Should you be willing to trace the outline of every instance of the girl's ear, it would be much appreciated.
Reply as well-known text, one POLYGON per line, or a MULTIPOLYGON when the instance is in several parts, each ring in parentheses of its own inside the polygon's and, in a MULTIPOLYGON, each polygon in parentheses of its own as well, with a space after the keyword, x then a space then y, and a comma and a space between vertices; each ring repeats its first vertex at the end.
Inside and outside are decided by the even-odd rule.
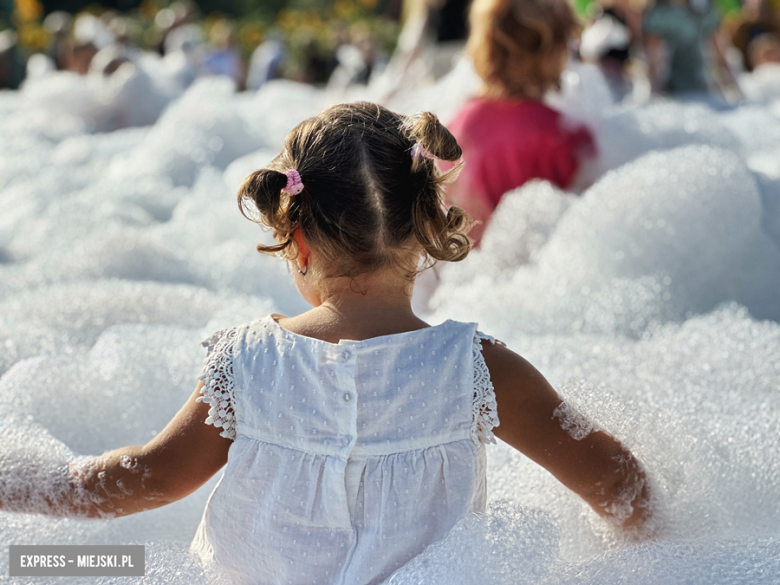
POLYGON ((310 250, 299 227, 293 233, 293 237, 296 242, 298 250, 298 254, 295 260, 298 267, 302 272, 306 272, 310 254, 310 250))

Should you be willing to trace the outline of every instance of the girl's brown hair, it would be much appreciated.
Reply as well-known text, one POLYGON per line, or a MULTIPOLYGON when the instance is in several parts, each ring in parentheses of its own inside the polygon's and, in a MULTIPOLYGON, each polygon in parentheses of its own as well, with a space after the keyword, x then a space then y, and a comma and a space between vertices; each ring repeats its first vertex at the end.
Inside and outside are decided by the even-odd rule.
MULTIPOLYGON (((444 210, 442 185, 452 177, 458 167, 445 174, 440 173, 434 161, 418 153, 411 155, 416 142, 435 157, 445 161, 458 161, 463 154, 455 139, 433 114, 427 113, 412 117, 401 116, 373 103, 358 102, 334 106, 301 123, 287 136, 284 149, 265 169, 258 170, 245 179, 238 193, 239 208, 246 217, 272 230, 278 244, 257 246, 258 251, 293 259, 298 254, 293 232, 299 229, 307 243, 326 259, 330 268, 328 276, 355 276, 398 265, 413 251, 423 254, 429 262, 462 260, 469 252, 471 243, 466 234, 473 221, 465 211, 456 207, 444 210), (305 187, 299 195, 291 196, 281 190, 287 185, 287 169, 297 170, 305 187)), ((417 266, 404 267, 414 274, 417 266)))
POLYGON ((567 44, 578 28, 578 21, 568 0, 474 0, 469 15, 471 29, 467 49, 484 84, 484 93, 494 98, 541 99, 550 88, 560 88, 560 78, 566 63, 567 44))

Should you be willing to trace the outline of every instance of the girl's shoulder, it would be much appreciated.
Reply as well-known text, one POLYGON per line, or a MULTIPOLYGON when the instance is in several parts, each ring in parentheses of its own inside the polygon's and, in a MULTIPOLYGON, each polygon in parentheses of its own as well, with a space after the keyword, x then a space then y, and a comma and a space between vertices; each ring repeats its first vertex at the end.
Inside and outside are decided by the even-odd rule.
POLYGON ((273 336, 277 329, 281 329, 274 319, 274 314, 270 314, 261 318, 246 322, 219 330, 213 333, 200 344, 206 348, 209 354, 219 348, 228 345, 235 345, 239 342, 245 341, 249 338, 259 338, 273 336))
POLYGON ((361 341, 343 340, 338 343, 332 343, 290 331, 278 323, 278 315, 271 314, 259 319, 217 331, 201 343, 207 350, 207 360, 240 359, 245 352, 254 358, 260 347, 265 346, 263 353, 268 354, 284 353, 289 354, 311 353, 315 354, 341 352, 347 349, 357 354, 376 355, 386 358, 395 353, 402 353, 406 349, 421 349, 436 346, 460 345, 465 353, 470 347, 475 360, 484 345, 495 343, 494 338, 480 331, 477 323, 449 320, 421 329, 369 338, 361 341), (390 353, 386 355, 382 350, 386 350, 390 353))
POLYGON ((218 330, 202 341, 201 345, 207 349, 207 355, 211 356, 214 353, 223 353, 227 350, 232 351, 237 342, 244 338, 248 332, 262 330, 262 324, 268 317, 218 330))

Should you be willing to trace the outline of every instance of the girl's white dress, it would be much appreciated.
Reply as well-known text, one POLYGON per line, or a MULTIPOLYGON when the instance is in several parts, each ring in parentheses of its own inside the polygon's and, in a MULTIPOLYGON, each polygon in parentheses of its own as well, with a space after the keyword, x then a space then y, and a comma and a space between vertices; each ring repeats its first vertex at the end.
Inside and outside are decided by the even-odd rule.
POLYGON ((201 400, 212 404, 206 422, 223 428, 222 436, 233 439, 224 474, 210 498, 191 549, 234 583, 371 585, 383 582, 428 545, 440 539, 465 515, 485 511, 486 467, 484 443, 493 441, 492 428, 498 425, 494 392, 481 352, 481 340, 494 340, 477 332, 475 324, 450 321, 418 331, 334 344, 288 332, 269 317, 215 334, 209 341, 201 400))

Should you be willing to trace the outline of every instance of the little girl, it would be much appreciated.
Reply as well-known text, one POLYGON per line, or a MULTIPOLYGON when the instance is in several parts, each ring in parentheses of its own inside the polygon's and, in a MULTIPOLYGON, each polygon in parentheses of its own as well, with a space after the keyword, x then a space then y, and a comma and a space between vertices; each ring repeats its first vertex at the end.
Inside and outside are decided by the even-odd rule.
POLYGON ((486 510, 486 445, 495 435, 538 462, 615 525, 638 531, 650 516, 649 488, 639 463, 619 442, 598 430, 577 441, 566 432, 569 411, 543 377, 528 362, 468 323, 449 321, 431 327, 412 313, 409 294, 421 259, 462 261, 471 249, 466 233, 471 220, 462 209, 442 207, 442 176, 433 158, 457 162, 462 152, 452 136, 431 113, 408 118, 367 102, 334 106, 297 126, 288 137, 283 151, 269 166, 247 177, 237 196, 244 215, 272 229, 277 243, 257 249, 286 258, 299 292, 315 308, 294 318, 274 314, 215 334, 207 343, 208 355, 198 388, 168 426, 147 445, 122 448, 92 459, 78 460, 62 471, 56 494, 50 490, 45 500, 20 492, 0 502, 5 509, 100 517, 125 515, 171 503, 194 491, 227 463, 223 476, 210 498, 191 548, 205 563, 236 583, 379 584, 468 515, 486 510))
POLYGON ((504 194, 535 178, 547 180, 559 188, 577 190, 589 186, 595 166, 589 166, 596 154, 595 142, 588 128, 573 123, 541 102, 547 92, 560 87, 560 79, 568 60, 568 44, 577 29, 577 20, 568 0, 474 0, 469 15, 471 27, 467 50, 483 83, 480 97, 468 101, 448 125, 461 146, 468 162, 460 178, 448 191, 448 198, 465 209, 478 223, 469 235, 478 243, 488 220, 504 194))

